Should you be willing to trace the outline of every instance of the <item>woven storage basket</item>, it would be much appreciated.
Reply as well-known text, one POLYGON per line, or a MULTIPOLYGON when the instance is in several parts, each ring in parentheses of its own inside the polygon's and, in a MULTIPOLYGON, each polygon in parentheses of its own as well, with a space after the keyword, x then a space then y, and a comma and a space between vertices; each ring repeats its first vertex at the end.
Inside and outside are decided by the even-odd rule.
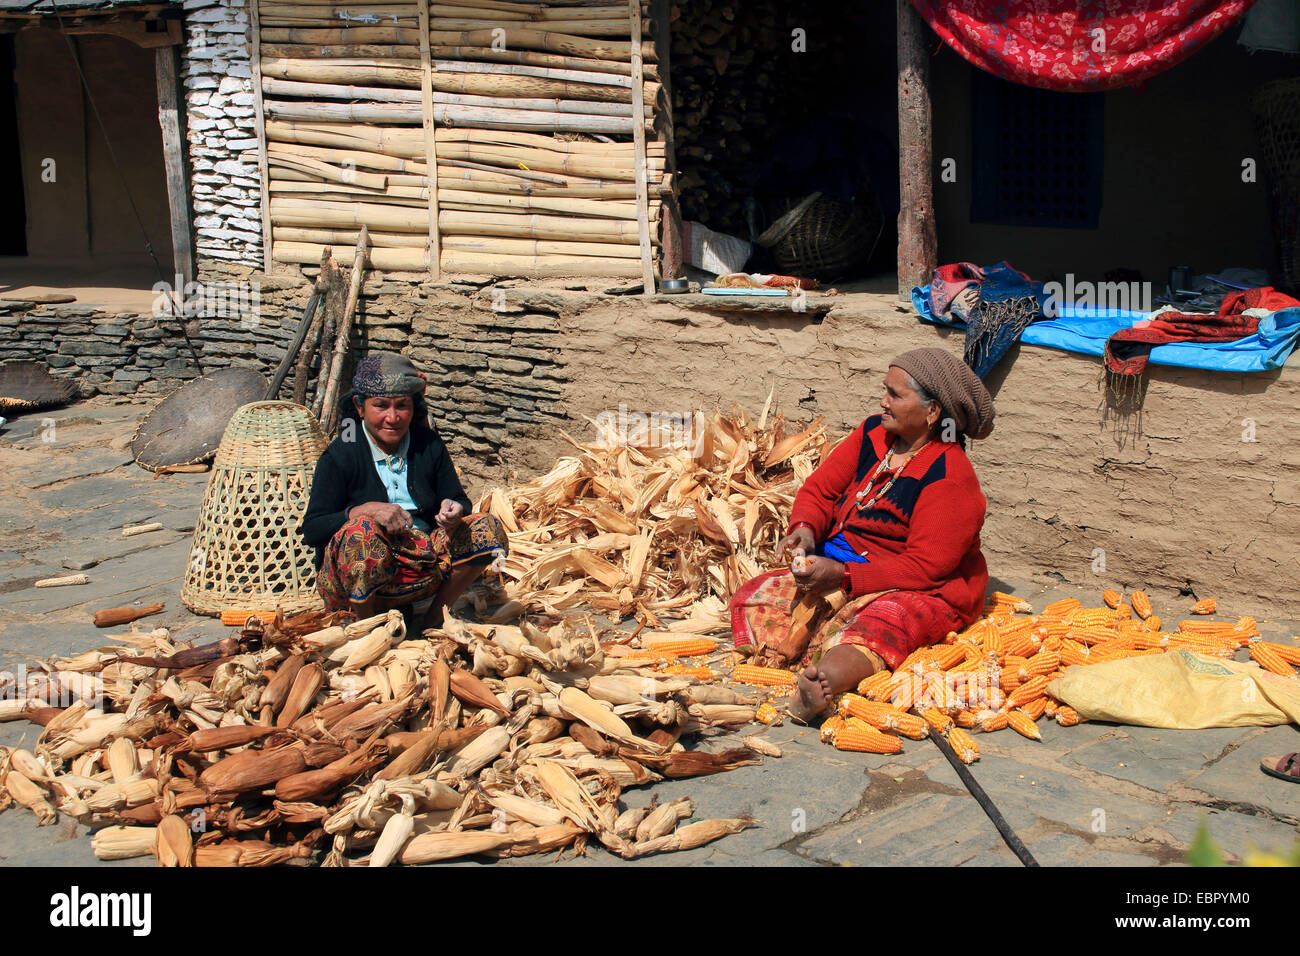
POLYGON ((323 608, 317 589, 313 554, 300 537, 299 526, 307 506, 315 463, 328 443, 308 408, 290 402, 262 401, 244 405, 234 413, 218 447, 196 526, 181 595, 182 602, 195 613, 217 615, 227 609, 271 611, 281 607, 286 614, 323 608))
POLYGON ((880 236, 883 219, 874 195, 868 192, 865 202, 848 203, 830 196, 822 195, 815 199, 771 249, 779 269, 784 274, 829 282, 851 276, 854 271, 867 263, 880 236))
POLYGON ((1257 90, 1252 99, 1252 110, 1260 143, 1263 170, 1270 193, 1270 208, 1274 236, 1281 273, 1277 280, 1279 288, 1293 293, 1300 289, 1300 78, 1289 78, 1266 83, 1257 90))

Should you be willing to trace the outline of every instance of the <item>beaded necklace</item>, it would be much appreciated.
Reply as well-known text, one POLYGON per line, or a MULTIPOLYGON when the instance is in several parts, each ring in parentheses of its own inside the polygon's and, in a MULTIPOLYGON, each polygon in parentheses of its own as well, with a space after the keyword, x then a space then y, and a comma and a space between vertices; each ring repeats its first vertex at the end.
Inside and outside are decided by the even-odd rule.
POLYGON ((869 510, 883 497, 911 463, 929 444, 931 440, 927 440, 889 479, 879 491, 864 503, 862 499, 866 495, 881 473, 887 471, 887 467, 893 455, 892 444, 881 461, 871 475, 866 485, 855 494, 855 507, 859 513, 864 513, 869 510))

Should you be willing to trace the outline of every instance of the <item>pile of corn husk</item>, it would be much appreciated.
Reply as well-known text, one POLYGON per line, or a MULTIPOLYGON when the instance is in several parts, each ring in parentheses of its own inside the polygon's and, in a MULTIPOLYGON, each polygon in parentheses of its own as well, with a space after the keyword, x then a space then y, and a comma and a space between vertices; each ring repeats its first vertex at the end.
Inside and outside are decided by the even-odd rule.
POLYGON ((340 615, 306 614, 264 625, 253 619, 234 637, 192 649, 179 648, 162 627, 68 659, 56 659, 0 715, 44 725, 33 747, 0 751, 0 808, 19 804, 47 825, 61 812, 95 828, 93 850, 102 860, 154 854, 162 865, 257 866, 300 860, 336 865, 415 864, 473 855, 505 857, 583 847, 593 838, 624 859, 695 847, 753 824, 746 818, 705 820, 678 827, 695 812, 690 800, 620 812, 619 798, 624 788, 728 770, 780 752, 760 738, 713 753, 683 749, 682 734, 749 724, 756 710, 741 693, 688 676, 665 674, 653 656, 633 657, 625 647, 571 621, 486 625, 448 618, 444 626, 411 640, 399 611, 359 621, 340 615), (62 696, 74 698, 70 707, 41 706, 62 696))
POLYGON ((343 865, 433 862, 467 855, 514 856, 599 843, 624 858, 698 846, 751 824, 751 819, 706 820, 677 827, 695 811, 689 800, 619 812, 623 788, 732 769, 781 752, 759 735, 715 753, 685 749, 679 738, 779 720, 761 698, 718 685, 709 665, 736 661, 725 638, 709 661, 666 667, 672 659, 628 654, 663 641, 726 630, 728 596, 744 581, 771 566, 796 492, 830 447, 821 419, 793 428, 766 408, 755 423, 740 409, 696 421, 685 447, 668 447, 651 432, 596 439, 531 483, 486 495, 478 508, 503 520, 512 550, 500 567, 499 588, 476 586, 469 592, 481 624, 456 619, 413 640, 397 611, 356 622, 347 615, 304 614, 265 625, 251 618, 235 638, 187 649, 164 628, 120 636, 117 643, 45 664, 45 675, 0 695, 0 720, 27 719, 43 727, 33 747, 0 751, 0 810, 17 803, 47 825, 62 812, 96 828, 94 850, 104 860, 154 854, 163 865, 269 865, 298 860, 343 865), (588 611, 641 624, 633 634, 592 625, 588 611))
POLYGON ((546 475, 514 488, 493 490, 479 501, 477 510, 498 516, 509 534, 510 552, 502 567, 508 603, 496 619, 528 611, 560 617, 578 607, 592 608, 616 621, 631 617, 647 628, 687 633, 711 633, 727 627, 726 601, 742 583, 775 565, 775 546, 784 533, 795 494, 831 446, 821 417, 806 426, 791 426, 779 415, 769 417, 770 400, 756 423, 741 409, 709 418, 696 412, 693 426, 669 442, 657 427, 646 426, 621 435, 604 431, 590 444, 574 444, 577 454, 561 458, 546 475))

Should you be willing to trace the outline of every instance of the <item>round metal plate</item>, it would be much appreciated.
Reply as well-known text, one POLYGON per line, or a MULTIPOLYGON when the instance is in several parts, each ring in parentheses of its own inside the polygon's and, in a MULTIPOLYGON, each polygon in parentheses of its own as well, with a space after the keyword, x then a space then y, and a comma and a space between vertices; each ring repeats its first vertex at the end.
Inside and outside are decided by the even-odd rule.
POLYGON ((163 399, 140 423, 129 447, 137 463, 151 471, 170 465, 197 464, 212 458, 235 411, 244 405, 264 398, 268 385, 267 380, 255 370, 244 368, 224 368, 186 383, 163 399))

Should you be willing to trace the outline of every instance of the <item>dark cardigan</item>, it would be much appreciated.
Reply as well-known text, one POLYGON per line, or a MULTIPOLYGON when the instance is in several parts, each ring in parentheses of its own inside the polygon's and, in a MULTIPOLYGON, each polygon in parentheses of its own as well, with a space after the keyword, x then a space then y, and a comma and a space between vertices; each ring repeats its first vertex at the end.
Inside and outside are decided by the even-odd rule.
MULTIPOLYGON (((315 565, 321 567, 324 548, 347 521, 349 510, 366 502, 388 502, 387 492, 378 474, 369 444, 361 430, 365 426, 357 417, 348 394, 340 402, 340 431, 318 460, 314 473, 309 502, 300 530, 305 543, 316 550, 315 565), (344 441, 349 434, 354 440, 344 441)), ((468 516, 472 506, 463 489, 449 454, 436 429, 419 423, 429 421, 421 401, 411 426, 407 468, 408 491, 418 507, 416 515, 433 527, 443 499, 458 501, 468 516)))

